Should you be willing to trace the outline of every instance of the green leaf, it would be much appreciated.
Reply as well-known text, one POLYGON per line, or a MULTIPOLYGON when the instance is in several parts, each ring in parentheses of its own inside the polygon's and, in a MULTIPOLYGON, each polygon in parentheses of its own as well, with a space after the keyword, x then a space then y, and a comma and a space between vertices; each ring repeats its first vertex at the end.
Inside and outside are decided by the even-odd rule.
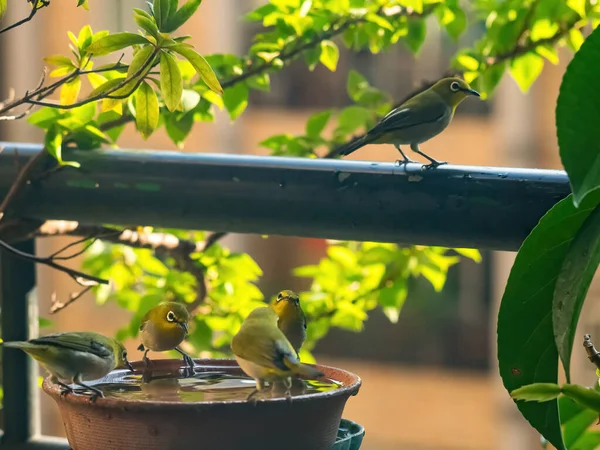
POLYGON ((467 22, 465 12, 456 4, 450 5, 454 2, 447 2, 447 4, 440 3, 436 10, 440 23, 445 27, 449 35, 456 41, 465 30, 467 22))
POLYGON ((570 382, 570 361, 578 320, 591 282, 600 262, 600 207, 596 206, 594 210, 588 217, 573 240, 570 246, 557 279, 554 294, 552 312, 555 342, 565 370, 567 382, 570 382))
POLYGON ((155 38, 158 39, 159 34, 159 30, 157 25, 153 19, 144 14, 134 11, 134 19, 138 26, 144 30, 149 34, 155 38))
POLYGON ((338 119, 338 126, 336 130, 336 134, 341 134, 345 135, 353 133, 357 129, 367 126, 369 120, 371 116, 370 112, 365 108, 357 106, 350 106, 343 109, 338 119))
POLYGON ((160 69, 160 81, 162 97, 169 111, 174 111, 179 105, 182 99, 183 87, 183 82, 179 68, 176 59, 171 55, 165 52, 161 52, 160 69))
POLYGON ((579 14, 581 18, 586 18, 586 4, 588 0, 567 0, 566 2, 567 6, 574 10, 577 14, 579 14))
POLYGON ((513 390, 510 394, 513 399, 527 401, 544 402, 555 399, 561 394, 561 387, 554 383, 535 383, 533 384, 527 385, 517 389, 513 390))
MULTIPOLYGON (((538 382, 556 383, 558 378, 558 353, 555 345, 552 321, 552 305, 556 280, 571 242, 600 198, 597 194, 578 210, 573 206, 571 195, 560 201, 544 215, 522 245, 517 255, 504 292, 498 316, 498 356, 500 373, 505 387, 509 392, 526 385, 538 382)), ((557 401, 542 404, 517 403, 521 413, 539 432, 559 450, 566 450, 561 435, 557 401)))
POLYGON ((150 85, 146 81, 142 82, 135 95, 136 113, 136 123, 138 130, 144 139, 146 139, 154 132, 158 125, 159 119, 159 104, 156 94, 150 85))
POLYGON ((512 77, 514 78, 522 92, 527 92, 533 83, 541 73, 544 65, 544 61, 542 57, 533 52, 529 52, 513 60, 510 65, 510 72, 512 77))
POLYGON ((198 8, 202 2, 202 0, 188 0, 176 13, 172 13, 170 18, 163 28, 163 32, 171 33, 179 28, 191 18, 198 8))
POLYGON ((563 423, 563 432, 565 444, 568 449, 573 448, 580 449, 578 442, 585 434, 587 429, 596 422, 598 421, 598 413, 592 410, 582 407, 569 398, 562 395, 559 399, 559 405, 561 420, 563 423), (580 409, 575 415, 569 418, 569 420, 563 420, 563 407, 566 401, 570 402, 578 408, 580 409))
POLYGON ((600 28, 596 28, 585 41, 581 48, 569 64, 563 77, 556 108, 556 125, 561 161, 568 175, 573 193, 574 202, 577 206, 589 193, 600 187, 600 130, 597 126, 600 121, 600 110, 597 106, 600 102, 600 92, 592 87, 596 85, 597 80, 594 74, 600 72, 600 60, 597 55, 600 50, 600 28))
POLYGON ((578 385, 568 384, 564 384, 561 389, 562 393, 581 405, 591 409, 597 412, 600 412, 600 392, 596 391, 596 390, 578 385))
POLYGON ((179 45, 172 47, 171 50, 175 51, 188 60, 192 65, 204 83, 213 91, 220 94, 223 94, 223 90, 214 72, 206 60, 199 54, 191 48, 180 43, 179 45))
POLYGON ((360 97, 361 92, 368 88, 369 84, 366 78, 361 74, 352 68, 349 72, 347 82, 347 91, 349 96, 352 100, 356 102, 360 97))
POLYGON ((426 25, 424 19, 412 19, 412 18, 408 20, 408 33, 405 38, 406 43, 409 48, 412 52, 416 54, 418 52, 425 40, 426 34, 426 25))
POLYGON ((310 117, 307 122, 306 127, 306 135, 312 137, 319 137, 327 124, 331 116, 332 111, 327 110, 315 114, 310 117))
POLYGON ((597 450, 600 445, 600 431, 588 431, 576 441, 573 448, 577 450, 597 450))
POLYGON ((28 117, 27 121, 31 124, 40 128, 44 129, 48 129, 62 117, 61 111, 55 108, 48 107, 44 107, 35 112, 28 117))
POLYGON ((237 84, 230 88, 226 89, 223 95, 223 101, 226 108, 229 113, 231 120, 234 120, 241 115, 248 105, 248 99, 249 91, 247 85, 243 82, 237 84))
POLYGON ((7 8, 7 0, 0 0, 0 20, 2 19, 6 12, 7 8))
POLYGON ((141 48, 135 55, 132 60, 129 66, 127 74, 127 78, 131 80, 131 81, 127 83, 127 87, 135 85, 135 81, 144 76, 151 68, 152 63, 149 61, 152 56, 155 49, 153 46, 149 45, 141 48))
POLYGON ((339 50, 336 44, 329 40, 325 40, 321 42, 321 47, 320 62, 331 71, 336 71, 337 65, 339 58, 339 50))
POLYGON ((45 147, 49 155, 56 159, 58 163, 62 165, 62 142, 63 138, 62 134, 59 130, 58 125, 52 125, 48 130, 45 137, 45 147))
POLYGON ((153 0, 153 10, 155 18, 159 28, 163 31, 163 26, 168 22, 169 16, 172 12, 170 11, 171 5, 171 0, 153 0))
POLYGON ((469 71, 477 71, 479 67, 479 61, 474 57, 468 54, 459 54, 456 58, 457 62, 463 67, 469 71))
POLYGON ((58 67, 64 67, 75 68, 75 66, 72 61, 68 57, 61 55, 54 55, 44 58, 45 62, 49 64, 54 65, 58 67))
POLYGON ((60 105, 70 105, 76 102, 79 95, 80 90, 81 86, 81 77, 77 77, 72 80, 64 84, 61 89, 60 96, 60 105))
POLYGON ((89 45, 92 43, 93 36, 93 32, 90 25, 85 25, 80 31, 78 37, 79 48, 82 53, 84 53, 89 45))
POLYGON ((146 38, 138 34, 123 32, 106 36, 91 44, 86 50, 88 53, 97 55, 110 53, 130 46, 137 45, 148 44, 150 43, 146 38))
POLYGON ((165 127, 168 135, 171 139, 179 148, 183 148, 183 145, 193 126, 194 120, 193 114, 186 114, 182 117, 178 114, 170 114, 166 116, 165 123, 165 127))
MULTIPOLYGON (((181 101, 182 111, 186 113, 194 109, 199 103, 201 99, 201 95, 197 92, 193 90, 189 89, 184 89, 182 95, 181 101)), ((210 90, 206 92, 211 92, 210 90)))

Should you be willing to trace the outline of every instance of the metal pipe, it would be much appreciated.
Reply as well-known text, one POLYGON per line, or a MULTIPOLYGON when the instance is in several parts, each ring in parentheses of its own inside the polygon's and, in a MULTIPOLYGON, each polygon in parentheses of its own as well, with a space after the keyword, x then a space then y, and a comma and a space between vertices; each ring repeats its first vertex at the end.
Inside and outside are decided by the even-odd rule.
MULTIPOLYGON (((335 239, 463 247, 515 251, 549 208, 570 193, 568 178, 563 171, 477 167, 473 166, 442 166, 434 170, 422 171, 418 163, 399 168, 393 163, 213 154, 113 150, 109 151, 70 151, 63 157, 81 162, 81 169, 66 168, 28 186, 16 205, 14 215, 27 218, 75 220, 85 223, 137 224, 164 227, 335 239)), ((21 166, 41 148, 37 145, 0 143, 4 150, 0 155, 0 196, 5 195, 17 173, 15 157, 21 166)))
MULTIPOLYGON (((4 414, 3 435, 0 442, 2 448, 14 446, 26 443, 37 432, 35 410, 37 400, 36 371, 31 359, 21 350, 9 348, 4 348, 2 358, 2 377, 4 392, 3 406, 4 414)), ((30 325, 29 302, 29 295, 35 284, 35 268, 33 263, 16 257, 10 253, 0 251, 0 303, 1 311, 0 318, 2 326, 2 337, 4 341, 17 341, 29 339, 30 325)), ((29 254, 34 252, 34 240, 28 240, 17 245, 18 249, 29 254)))

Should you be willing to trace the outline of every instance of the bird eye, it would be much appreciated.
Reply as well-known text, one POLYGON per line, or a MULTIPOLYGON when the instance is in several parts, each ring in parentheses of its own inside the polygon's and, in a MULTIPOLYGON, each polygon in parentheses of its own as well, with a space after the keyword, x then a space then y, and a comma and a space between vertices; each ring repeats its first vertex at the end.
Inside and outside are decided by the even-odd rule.
POLYGON ((282 299, 283 301, 283 297, 282 293, 279 293, 277 296, 277 302, 281 301, 282 299))
POLYGON ((122 355, 122 359, 125 360, 127 359, 127 351, 123 351, 122 355))
POLYGON ((175 314, 171 311, 169 311, 166 317, 169 322, 174 322, 175 320, 175 314))
POLYGON ((452 82, 450 86, 450 89, 454 92, 455 92, 459 91, 460 87, 460 86, 458 82, 452 82))

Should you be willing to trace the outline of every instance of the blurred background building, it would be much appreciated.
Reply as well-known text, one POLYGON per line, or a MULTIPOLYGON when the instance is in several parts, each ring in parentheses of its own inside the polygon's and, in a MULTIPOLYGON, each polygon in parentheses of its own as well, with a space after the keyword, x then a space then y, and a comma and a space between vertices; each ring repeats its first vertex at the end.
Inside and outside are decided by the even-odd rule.
MULTIPOLYGON (((497 373, 495 358, 495 317, 514 254, 484 251, 484 263, 464 262, 452 268, 444 291, 437 295, 426 282, 414 282, 398 324, 391 324, 378 310, 371 314, 362 335, 336 330, 319 344, 316 354, 321 363, 339 365, 360 375, 364 383, 360 394, 349 401, 345 415, 367 427, 364 450, 518 450, 539 449, 539 440, 507 397, 497 373)), ((307 117, 319 109, 349 105, 346 89, 347 70, 355 67, 374 85, 401 99, 424 79, 433 80, 444 73, 456 49, 471 44, 481 31, 475 26, 457 45, 440 32, 434 17, 417 60, 400 44, 384 54, 351 53, 342 49, 337 73, 320 67, 311 73, 300 60, 273 78, 271 93, 253 92, 248 110, 232 125, 225 114, 219 114, 215 124, 196 123, 183 151, 267 154, 258 142, 276 133, 302 133, 307 117)), ((547 65, 527 96, 506 75, 493 98, 487 102, 465 101, 449 129, 426 144, 428 153, 454 164, 561 169, 554 129, 554 108, 562 74, 570 57, 565 51, 558 66, 547 65)), ((68 54, 67 30, 77 31, 88 22, 95 31, 108 28, 111 32, 136 29, 130 13, 133 7, 145 8, 145 0, 91 0, 91 13, 74 7, 75 2, 55 2, 36 16, 34 21, 4 36, 0 44, 0 96, 5 98, 13 87, 18 95, 36 84, 41 74, 44 56, 56 53, 68 54)), ((268 297, 282 288, 306 289, 305 280, 293 278, 290 269, 301 264, 316 262, 325 252, 324 240, 233 235, 224 242, 232 248, 249 252, 265 271, 260 286, 268 297)), ((185 27, 201 53, 244 53, 258 25, 240 21, 243 14, 264 1, 260 0, 205 0, 198 13, 185 27)), ((114 305, 96 306, 92 297, 87 297, 52 317, 51 331, 86 329, 113 334, 128 318, 114 305)), ((39 267, 37 295, 40 315, 47 317, 52 291, 65 298, 74 287, 67 276, 39 267)), ((145 143, 129 125, 120 142, 123 148, 175 149, 162 128, 145 143)), ((2 124, 0 140, 28 142, 41 140, 42 134, 24 122, 2 124)), ((61 419, 52 401, 42 395, 43 433, 63 435, 61 419)), ((377 146, 354 153, 350 158, 395 161, 398 153, 390 146, 377 146)), ((26 1, 10 3, 7 24, 27 15, 30 9, 26 1)), ((59 238, 36 243, 39 254, 46 254, 65 245, 67 239, 59 238)), ((597 316, 588 301, 589 313, 582 314, 582 327, 593 334, 597 316)), ((580 374, 590 370, 581 354, 574 352, 580 374)), ((598 288, 593 286, 589 295, 597 295, 598 288)), ((135 342, 128 345, 134 353, 135 342)))

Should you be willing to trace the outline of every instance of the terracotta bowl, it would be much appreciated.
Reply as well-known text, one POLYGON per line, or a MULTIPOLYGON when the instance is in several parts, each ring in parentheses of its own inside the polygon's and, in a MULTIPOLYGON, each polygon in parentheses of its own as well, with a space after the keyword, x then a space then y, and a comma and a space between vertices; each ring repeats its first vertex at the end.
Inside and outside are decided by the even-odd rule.
MULTIPOLYGON (((61 397, 59 387, 47 378, 43 384, 43 390, 56 401, 61 413, 68 441, 72 450, 329 450, 335 441, 344 406, 349 397, 357 394, 361 384, 360 377, 338 368, 316 365, 326 376, 343 384, 340 388, 331 391, 295 396, 290 404, 283 398, 260 400, 255 404, 244 401, 223 401, 185 402, 108 398, 99 398, 93 403, 85 396, 71 394, 61 397)), ((232 375, 243 375, 235 360, 223 359, 196 359, 196 372, 220 370, 232 375)), ((181 360, 153 360, 153 372, 176 372, 181 365, 181 360)), ((112 372, 104 378, 88 385, 114 382, 129 372, 120 370, 112 372)), ((143 362, 137 361, 132 364, 137 374, 143 370, 143 362)))

